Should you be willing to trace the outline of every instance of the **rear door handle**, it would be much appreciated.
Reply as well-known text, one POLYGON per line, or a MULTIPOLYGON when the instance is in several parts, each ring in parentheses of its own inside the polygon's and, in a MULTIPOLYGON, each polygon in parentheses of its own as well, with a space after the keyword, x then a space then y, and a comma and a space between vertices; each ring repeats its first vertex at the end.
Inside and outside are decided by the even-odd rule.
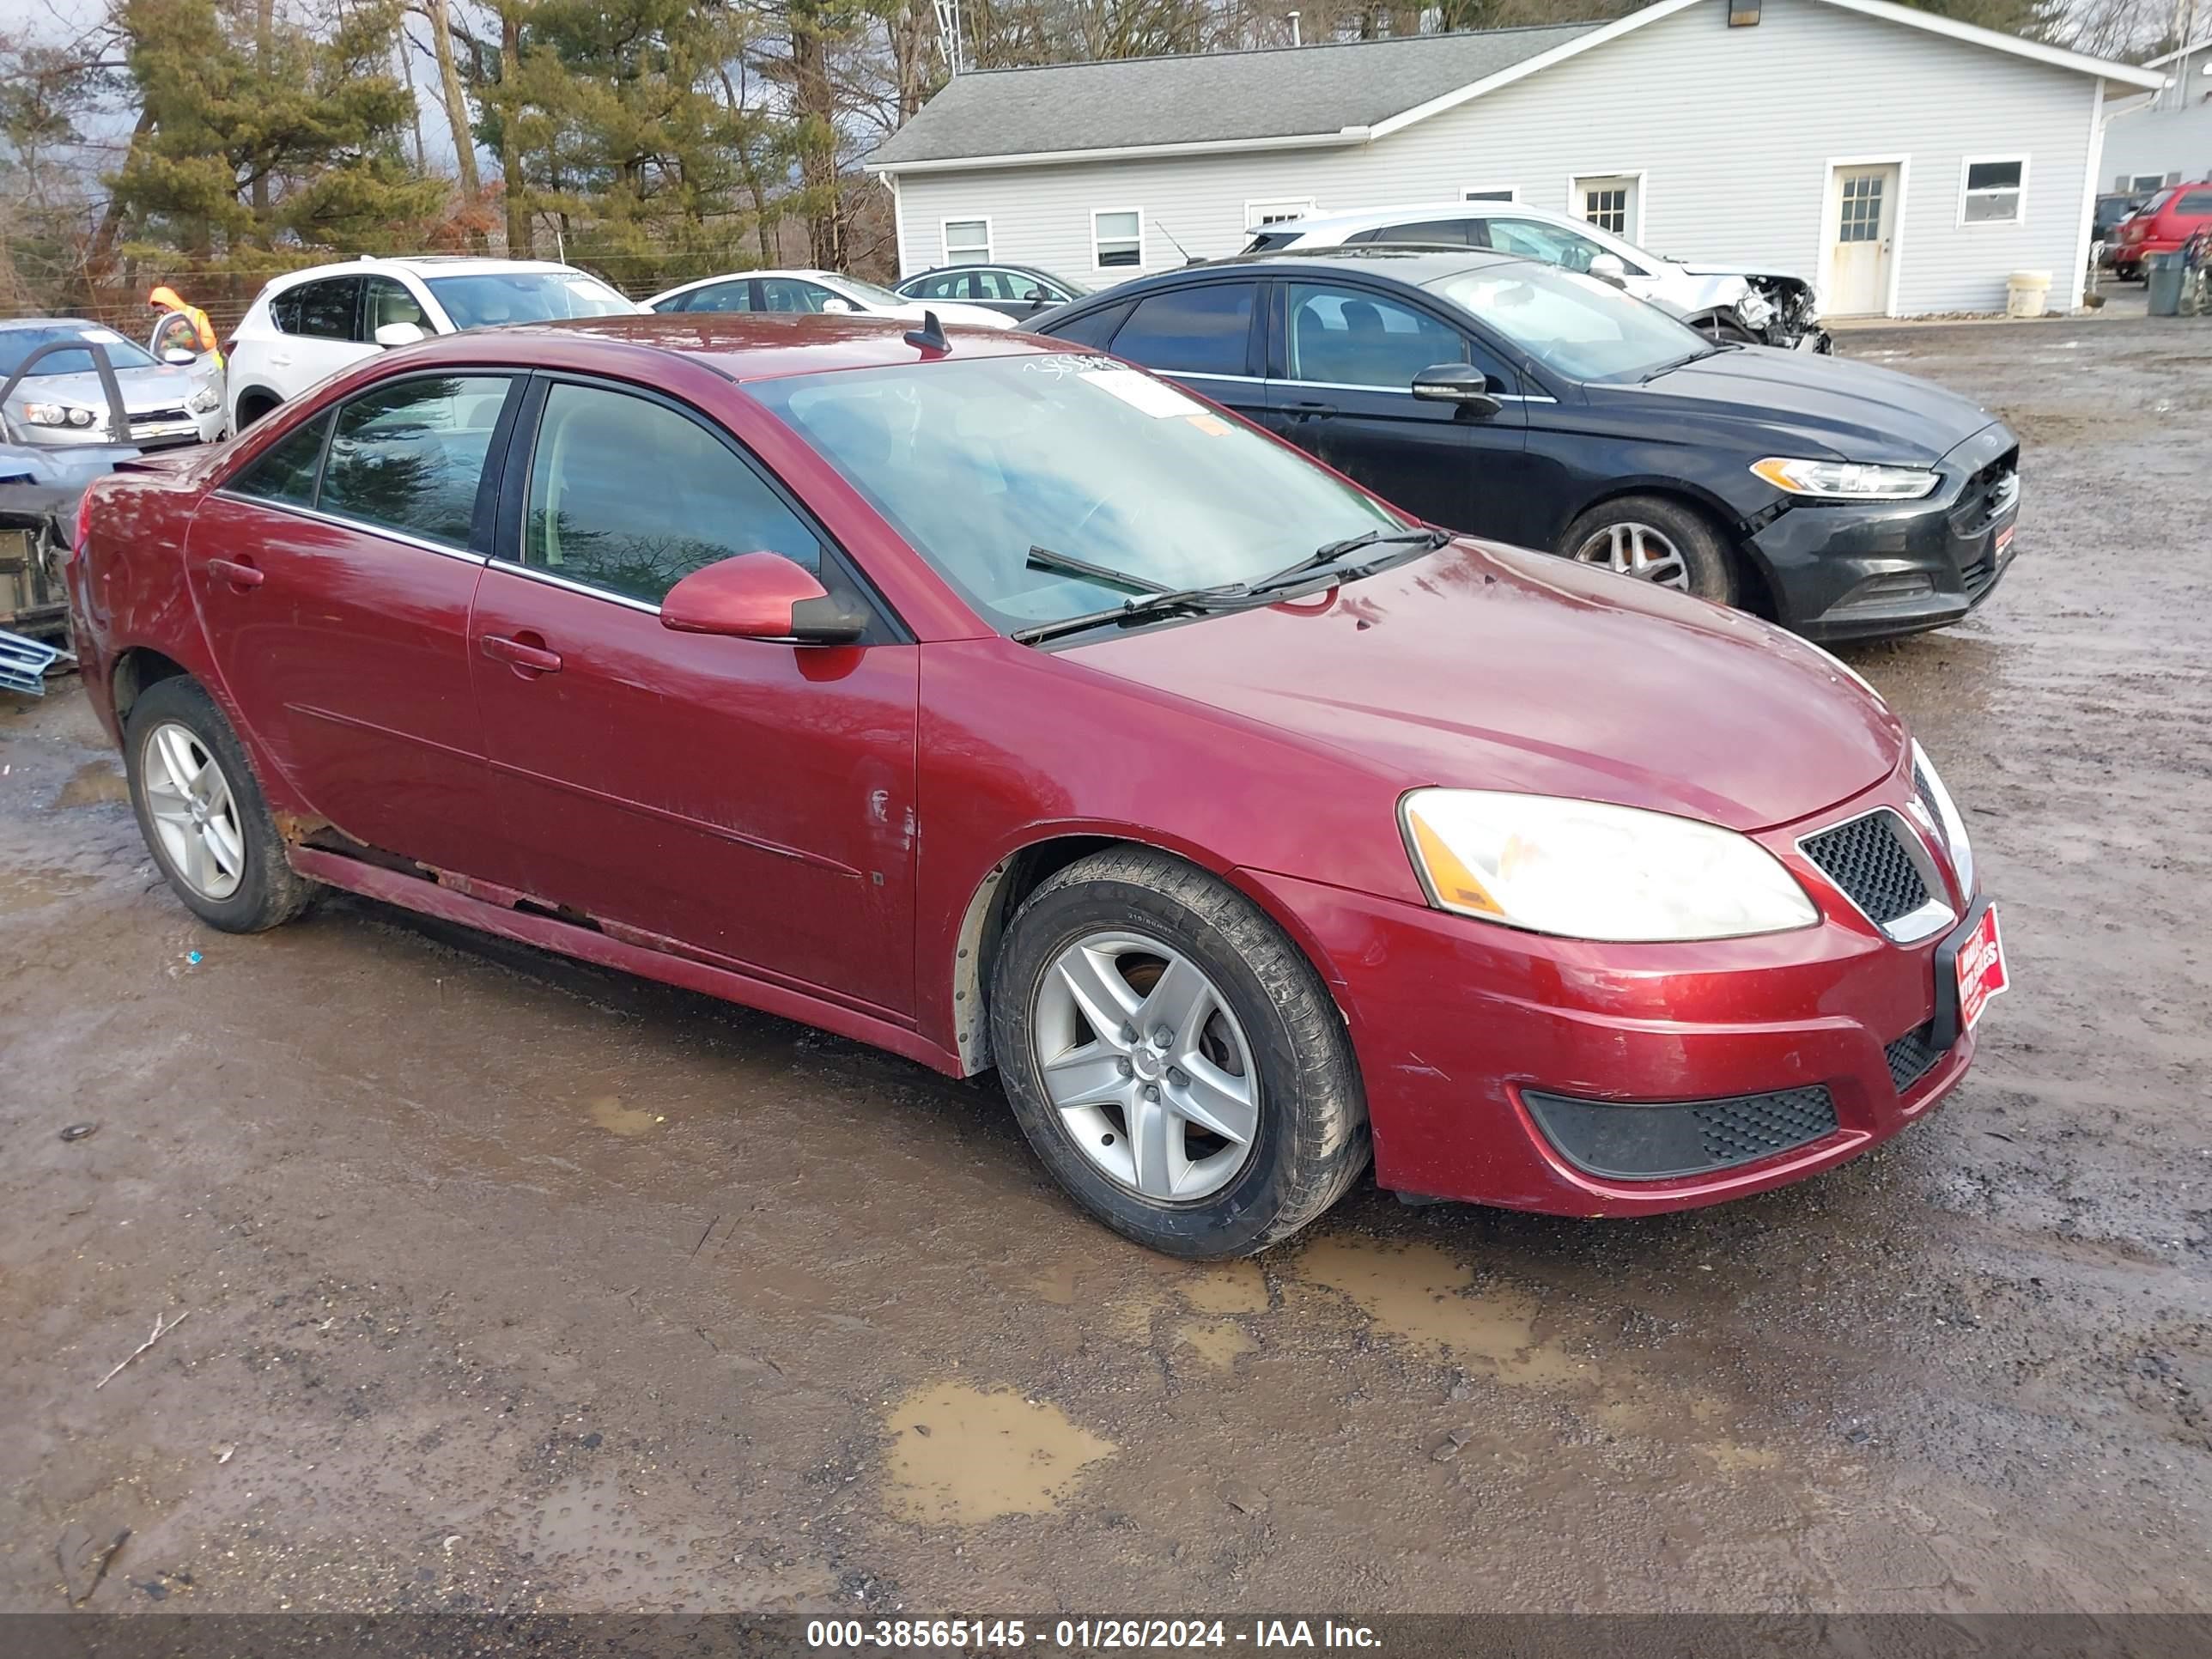
POLYGON ((265 579, 264 573, 249 562, 222 558, 210 558, 205 568, 210 575, 227 583, 237 591, 246 591, 262 585, 265 579))
POLYGON ((1296 402, 1287 405, 1291 414, 1300 418, 1324 418, 1336 416, 1340 412, 1335 405, 1321 402, 1296 402))
POLYGON ((539 642, 495 635, 487 635, 481 638, 480 644, 484 654, 495 660, 505 662, 526 675, 559 672, 562 664, 562 657, 539 642))

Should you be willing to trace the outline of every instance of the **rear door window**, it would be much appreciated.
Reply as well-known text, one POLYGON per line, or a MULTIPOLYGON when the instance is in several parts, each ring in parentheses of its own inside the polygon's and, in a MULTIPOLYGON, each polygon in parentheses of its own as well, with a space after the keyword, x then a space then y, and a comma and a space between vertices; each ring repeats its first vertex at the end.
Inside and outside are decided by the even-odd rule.
POLYGON ((293 331, 307 337, 357 343, 362 338, 358 325, 362 281, 358 276, 325 279, 302 285, 299 291, 298 327, 293 331))
POLYGON ((693 291, 679 300, 677 308, 688 313, 744 313, 755 309, 752 291, 753 283, 749 280, 738 280, 713 284, 693 291))
POLYGON ((1141 298, 1112 343, 1115 353, 1152 368, 1198 374, 1242 375, 1248 374, 1249 335, 1256 283, 1233 282, 1179 289, 1141 298))
POLYGON ((2187 191, 2173 204, 2173 210, 2181 216, 2212 216, 2212 189, 2187 191))
POLYGON ((491 439, 511 383, 505 375, 416 376, 382 386, 340 407, 317 503, 323 511, 459 550, 469 547, 491 439))
POLYGON ((1131 301, 1102 307, 1097 310, 1054 329, 1053 337, 1077 344, 1107 349, 1134 307, 1131 301))

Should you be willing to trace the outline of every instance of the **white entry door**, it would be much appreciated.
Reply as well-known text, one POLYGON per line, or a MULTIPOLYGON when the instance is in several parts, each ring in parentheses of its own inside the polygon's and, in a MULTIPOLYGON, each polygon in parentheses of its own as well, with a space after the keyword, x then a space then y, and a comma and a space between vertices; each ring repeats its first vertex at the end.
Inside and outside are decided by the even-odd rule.
POLYGON ((1837 168, 1836 173, 1827 312, 1838 316, 1880 314, 1888 310, 1899 169, 1894 164, 1837 168))

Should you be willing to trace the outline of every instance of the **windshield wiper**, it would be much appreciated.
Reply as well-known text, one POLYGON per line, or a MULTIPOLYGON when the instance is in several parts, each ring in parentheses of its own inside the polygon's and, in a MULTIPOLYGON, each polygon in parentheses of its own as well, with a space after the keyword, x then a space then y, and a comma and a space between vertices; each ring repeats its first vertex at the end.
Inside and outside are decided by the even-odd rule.
POLYGON ((1210 586, 1168 589, 1146 579, 1096 566, 1041 548, 1032 548, 1029 562, 1042 568, 1062 569, 1096 580, 1144 587, 1140 595, 1119 606, 1014 629, 1008 636, 1018 642, 1035 643, 1105 625, 1138 621, 1176 614, 1236 609, 1264 600, 1265 596, 1353 552, 1375 547, 1414 543, 1432 550, 1452 539, 1452 532, 1427 528, 1393 532, 1380 529, 1328 544, 1281 569, 1249 582, 1233 582, 1210 586))
POLYGON ((1647 384, 1665 374, 1719 354, 1723 348, 1718 345, 1711 345, 1678 359, 1666 362, 1649 370, 1639 377, 1639 383, 1647 384))
POLYGON ((1008 636, 1018 642, 1034 643, 1108 624, 1146 620, 1184 612, 1199 612, 1237 608, 1254 599, 1253 588, 1241 582, 1209 587, 1159 591, 1128 600, 1120 606, 1036 624, 1012 631, 1008 636))
POLYGON ((1171 591, 1168 586, 1148 578, 1102 566, 1033 544, 1029 550, 1025 562, 1028 568, 1055 572, 1073 575, 1138 594, 1159 594, 1171 591))
POLYGON ((1248 585, 1253 592, 1265 592, 1283 586, 1310 573, 1336 563, 1348 555, 1370 548, 1416 543, 1431 550, 1453 539, 1451 532, 1429 527, 1392 532, 1379 529, 1323 544, 1295 562, 1248 585))

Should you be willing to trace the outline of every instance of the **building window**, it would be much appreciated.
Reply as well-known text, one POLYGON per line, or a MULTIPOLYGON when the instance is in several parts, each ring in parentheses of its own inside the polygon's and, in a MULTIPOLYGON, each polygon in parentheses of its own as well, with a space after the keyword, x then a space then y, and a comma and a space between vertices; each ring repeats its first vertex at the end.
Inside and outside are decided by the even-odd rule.
POLYGON ((2024 189, 2027 169, 2027 157, 2002 159, 1968 159, 1964 162, 1960 224, 2021 224, 2024 219, 2024 189))
POLYGON ((1467 202, 1492 202, 1517 203, 1519 199, 1518 186, 1482 187, 1463 189, 1461 198, 1467 202))
POLYGON ((948 264, 989 262, 992 258, 991 221, 988 218, 943 221, 941 229, 943 259, 948 264))
MULTIPOLYGON (((2121 187, 2128 193, 2144 193, 2155 191, 2169 182, 2171 175, 2164 174, 2135 175, 2121 187)), ((2172 182, 2178 182, 2178 179, 2172 179, 2172 182)))
POLYGON ((1880 240, 1883 204, 1883 175, 1871 173, 1846 177, 1842 182, 1838 235, 1838 243, 1871 242, 1880 240))
POLYGON ((1584 175, 1573 179, 1571 195, 1571 210, 1577 216, 1601 230, 1632 240, 1637 234, 1640 218, 1640 175, 1584 175))
POLYGON ((1248 200, 1245 204, 1245 229, 1249 234, 1267 227, 1312 216, 1316 209, 1313 198, 1287 198, 1276 200, 1248 200))
POLYGON ((1091 215, 1094 267, 1099 269, 1133 269, 1142 266, 1142 215, 1139 210, 1095 210, 1091 215))

